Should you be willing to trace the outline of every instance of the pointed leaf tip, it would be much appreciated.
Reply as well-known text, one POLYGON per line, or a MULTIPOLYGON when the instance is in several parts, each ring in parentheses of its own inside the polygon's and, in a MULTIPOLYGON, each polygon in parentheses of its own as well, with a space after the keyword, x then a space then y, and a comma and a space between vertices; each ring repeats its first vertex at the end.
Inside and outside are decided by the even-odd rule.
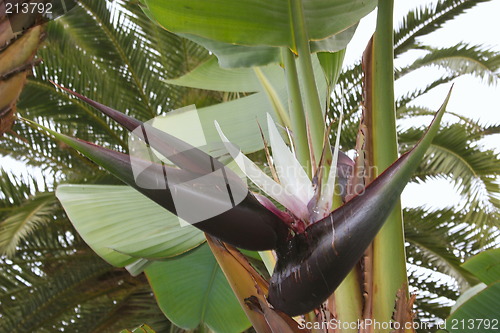
MULTIPOLYGON (((228 206, 225 186, 209 186, 190 172, 147 161, 135 159, 134 163, 139 166, 142 171, 139 175, 134 175, 129 155, 104 148, 88 142, 66 136, 29 120, 25 120, 32 126, 48 133, 81 153, 164 208, 177 215, 179 208, 179 200, 174 201, 170 187, 175 186, 176 196, 183 198, 187 197, 193 202, 201 202, 203 207, 228 207, 218 214, 209 216, 201 220, 194 221, 183 215, 179 216, 196 227, 235 246, 250 250, 267 250, 275 248, 278 242, 284 240, 288 234, 288 229, 281 219, 263 206, 246 190, 246 195, 239 201, 232 206, 228 206), (143 183, 157 185, 153 188, 142 186, 143 183), (174 182, 172 183, 165 178, 166 172, 174 182), (204 190, 195 190, 201 184, 204 190)), ((215 175, 223 185, 227 180, 222 172, 215 175)), ((189 209, 184 209, 184 213, 189 213, 189 209)), ((191 212, 196 213, 191 208, 191 212)))
POLYGON ((338 171, 338 167, 339 151, 341 130, 343 115, 343 108, 340 114, 336 138, 335 146, 327 180, 322 189, 321 195, 318 201, 317 205, 313 211, 313 220, 314 222, 322 218, 328 214, 332 208, 332 204, 335 191, 336 182, 338 171))
POLYGON ((128 130, 132 131, 141 125, 143 123, 132 117, 126 115, 122 113, 107 106, 97 102, 70 89, 61 86, 53 81, 49 81, 57 87, 90 105, 104 114, 113 119, 128 130))
POLYGON ((304 169, 302 167, 300 163, 295 157, 283 140, 271 116, 267 113, 267 121, 272 152, 274 163, 281 183, 283 187, 296 197, 300 199, 303 204, 307 206, 309 202, 314 194, 312 184, 304 169))
POLYGON ((275 308, 293 316, 306 313, 317 307, 332 294, 358 261, 384 223, 402 191, 416 169, 439 129, 440 123, 450 96, 450 92, 424 136, 410 151, 402 156, 371 183, 367 186, 364 193, 356 196, 325 218, 308 227, 305 233, 296 235, 277 249, 278 260, 271 281, 268 300, 275 308))
POLYGON ((71 90, 63 87, 51 81, 53 84, 95 108, 112 119, 131 132, 131 139, 138 139, 148 145, 150 145, 165 157, 181 168, 194 173, 203 174, 207 173, 207 161, 211 161, 218 168, 223 167, 220 162, 204 152, 193 146, 173 136, 154 127, 148 122, 144 123, 134 118, 95 101, 71 90))
POLYGON ((215 125, 218 132, 228 151, 238 166, 249 179, 263 191, 268 195, 276 200, 296 216, 301 219, 307 219, 309 214, 306 205, 298 198, 291 193, 289 193, 285 187, 275 181, 265 173, 239 150, 236 146, 232 144, 222 131, 218 123, 215 121, 215 125))

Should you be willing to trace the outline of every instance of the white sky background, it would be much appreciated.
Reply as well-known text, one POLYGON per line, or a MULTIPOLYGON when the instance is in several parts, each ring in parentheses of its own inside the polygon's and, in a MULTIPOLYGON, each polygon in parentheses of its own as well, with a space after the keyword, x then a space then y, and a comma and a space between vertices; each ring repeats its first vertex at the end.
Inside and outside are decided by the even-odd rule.
MULTIPOLYGON (((480 4, 450 22, 437 32, 421 40, 433 46, 451 46, 463 41, 475 44, 481 44, 500 51, 500 1, 492 1, 480 4)), ((484 123, 500 123, 500 106, 498 102, 500 95, 500 85, 495 87, 489 87, 479 79, 468 76, 456 80, 452 96, 448 106, 448 110, 480 120, 484 123)), ((425 205, 435 208, 443 208, 449 206, 457 206, 462 200, 448 180, 435 180, 422 184, 409 184, 402 196, 403 206, 414 207, 425 205)), ((349 45, 346 56, 346 65, 359 60, 364 49, 375 28, 376 13, 374 12, 362 20, 352 41, 349 45)), ((428 76, 434 74, 436 78, 442 73, 435 69, 410 74, 406 77, 396 82, 396 95, 400 94, 423 86, 430 81, 428 76)), ((433 90, 418 100, 419 104, 437 110, 447 94, 449 86, 445 85, 433 90)), ((408 11, 421 5, 438 2, 427 0, 395 0, 395 23, 396 27, 408 11)), ((40 170, 27 170, 23 163, 17 162, 10 159, 0 158, 0 165, 7 169, 15 170, 16 174, 26 174, 40 173, 40 170)), ((500 152, 500 135, 496 136, 484 143, 500 152)), ((420 54, 413 54, 402 59, 406 64, 414 60, 420 54)))
MULTIPOLYGON (((418 40, 428 45, 444 47, 456 45, 461 42, 468 42, 474 45, 480 45, 500 51, 500 1, 493 1, 485 3, 481 3, 448 23, 434 33, 418 40)), ((465 76, 455 80, 452 94, 447 110, 473 118, 485 124, 491 124, 500 123, 500 85, 489 87, 479 79, 471 76, 465 76)), ((422 184, 409 184, 403 193, 402 198, 403 205, 407 207, 414 207, 425 205, 434 208, 442 208, 459 205, 462 200, 448 180, 432 180, 422 184)), ((359 60, 375 28, 376 18, 376 13, 374 12, 362 20, 354 37, 347 49, 345 64, 350 64, 359 60)), ((442 72, 435 68, 409 74, 395 83, 395 91, 397 96, 425 85, 431 82, 429 76, 438 78, 442 72)), ((444 85, 434 89, 425 95, 416 100, 415 104, 429 107, 437 111, 446 96, 451 85, 444 85)), ((394 20, 396 28, 409 10, 428 4, 432 4, 438 2, 427 0, 395 0, 394 20)), ((484 143, 486 147, 493 148, 500 153, 500 135, 495 135, 484 143)), ((413 53, 395 62, 396 66, 410 63, 423 54, 413 53)))

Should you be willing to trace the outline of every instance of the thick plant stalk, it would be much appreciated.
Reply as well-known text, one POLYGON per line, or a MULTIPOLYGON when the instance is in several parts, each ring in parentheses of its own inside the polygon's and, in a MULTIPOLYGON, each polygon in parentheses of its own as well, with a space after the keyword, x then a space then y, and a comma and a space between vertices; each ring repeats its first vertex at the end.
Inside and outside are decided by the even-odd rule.
MULTIPOLYGON (((302 70, 304 81, 304 105, 309 138, 310 138, 311 156, 312 170, 315 171, 323 150, 323 141, 325 128, 325 124, 322 112, 313 69, 309 41, 305 24, 304 11, 302 0, 289 0, 292 21, 294 29, 295 45, 298 55, 298 67, 302 70)), ((331 155, 329 149, 326 149, 329 158, 331 155)))
MULTIPOLYGON (((368 156, 369 164, 376 173, 381 172, 394 162, 398 157, 394 92, 393 35, 393 0, 379 0, 376 32, 364 56, 365 80, 365 115, 370 135, 367 144, 370 152, 368 156)), ((407 293, 406 259, 405 255, 403 225, 400 201, 399 200, 379 233, 373 242, 371 263, 372 269, 370 279, 373 285, 367 286, 369 291, 373 291, 373 295, 367 295, 367 305, 372 309, 371 314, 378 322, 390 322, 392 317, 398 292, 402 287, 407 293)), ((380 329, 375 332, 383 332, 390 331, 380 329)), ((374 179, 378 174, 371 175, 374 179)))
MULTIPOLYGON (((363 305, 362 295, 359 282, 359 273, 355 266, 347 276, 329 299, 329 302, 334 302, 335 317, 340 322, 344 322, 348 323, 357 322, 361 316, 363 305)), ((343 328, 341 333, 358 333, 358 328, 343 328)))
POLYGON ((291 315, 303 314, 312 310, 329 297, 362 256, 364 252, 384 223, 397 202, 402 191, 423 157, 437 131, 449 98, 449 94, 425 135, 413 149, 402 156, 369 185, 363 194, 354 197, 341 207, 333 211, 330 215, 310 226, 302 234, 298 234, 277 248, 278 260, 271 282, 269 292, 269 301, 275 308, 291 315))
POLYGON ((291 50, 283 48, 282 53, 283 61, 285 65, 285 71, 290 109, 290 115, 295 147, 296 157, 301 164, 308 175, 311 175, 311 167, 309 162, 310 154, 309 147, 307 143, 307 129, 305 113, 300 88, 296 64, 294 55, 291 50))
MULTIPOLYGON (((333 314, 339 321, 346 322, 355 322, 364 317, 362 313, 368 310, 365 301, 366 294, 363 287, 363 274, 367 267, 361 270, 358 265, 348 275, 330 298, 329 301, 335 305, 333 314)), ((364 146, 366 133, 366 127, 364 123, 364 118, 362 115, 356 141, 356 145, 357 157, 351 171, 348 184, 346 182, 346 196, 343 200, 347 201, 354 197, 356 192, 358 192, 365 187, 365 158, 366 151, 364 146)), ((343 328, 341 333, 364 333, 355 328, 343 328)))

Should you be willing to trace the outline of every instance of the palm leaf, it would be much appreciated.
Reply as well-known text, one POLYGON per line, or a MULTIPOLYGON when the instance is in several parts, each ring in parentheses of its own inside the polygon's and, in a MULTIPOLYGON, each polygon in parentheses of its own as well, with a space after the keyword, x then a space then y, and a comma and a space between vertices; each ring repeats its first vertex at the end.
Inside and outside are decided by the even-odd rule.
MULTIPOLYGON (((488 228, 500 226, 500 201, 498 197, 500 190, 496 179, 500 173, 500 167, 498 163, 499 155, 493 151, 471 145, 469 133, 465 127, 459 124, 453 124, 444 128, 436 138, 428 152, 426 158, 415 175, 416 179, 423 181, 433 177, 441 176, 450 177, 459 193, 466 198, 465 208, 468 213, 463 217, 468 223, 479 228, 488 228)), ((401 135, 401 142, 409 143, 416 139, 420 130, 410 129, 401 135)))
POLYGON ((457 75, 463 75, 470 74, 482 79, 490 85, 497 83, 500 76, 499 67, 500 69, 500 53, 485 49, 480 46, 471 46, 461 42, 460 44, 445 48, 441 48, 421 47, 421 49, 426 50, 427 54, 413 62, 412 64, 399 70, 396 75, 396 78, 409 73, 417 69, 429 66, 437 66, 446 69, 448 74, 457 75))
POLYGON ((14 208, 10 210, 8 216, 0 221, 0 251, 8 255, 12 255, 16 251, 16 246, 20 240, 24 238, 28 234, 32 232, 38 227, 51 221, 53 216, 53 212, 56 207, 56 203, 57 201, 53 193, 40 193, 28 200, 20 206, 14 208))
MULTIPOLYGON (((180 76, 186 71, 204 60, 209 55, 203 48, 165 31, 150 21, 136 5, 123 1, 117 1, 112 7, 110 1, 80 1, 69 13, 48 25, 45 46, 38 54, 45 61, 35 70, 34 77, 30 79, 19 104, 19 111, 24 117, 42 122, 61 132, 100 142, 122 151, 126 149, 125 132, 82 103, 53 87, 51 80, 84 93, 90 97, 125 111, 144 121, 160 113, 182 106, 191 99, 185 88, 166 85, 164 80, 180 76), (124 24, 117 25, 118 20, 124 24)), ((27 149, 33 148, 34 154, 24 155, 22 159, 29 164, 42 165, 46 162, 60 170, 66 165, 70 167, 83 162, 81 158, 43 139, 23 124, 16 124, 14 130, 18 135, 9 135, 0 153, 20 158, 27 149)), ((219 98, 217 94, 196 92, 202 102, 208 105, 219 98)))
POLYGON ((416 38, 430 34, 443 26, 447 22, 480 3, 490 1, 488 0, 440 0, 439 2, 416 9, 409 12, 395 32, 394 39, 395 44, 394 49, 395 54, 398 55, 408 50, 416 45, 416 38))
MULTIPOLYGON (((469 117, 448 110, 446 115, 455 117, 454 122, 461 124, 467 132, 470 140, 479 140, 489 135, 498 133, 499 125, 495 124, 484 123, 480 120, 476 120, 469 117)), ((430 108, 416 105, 405 105, 396 110, 400 119, 415 119, 418 117, 431 116, 435 113, 430 108)))
POLYGON ((87 247, 72 228, 61 209, 53 213, 53 222, 40 229, 36 233, 28 235, 17 247, 17 252, 9 258, 0 256, 0 300, 2 304, 1 313, 0 331, 19 332, 61 329, 88 332, 92 331, 115 332, 124 327, 136 326, 146 321, 160 332, 170 326, 157 306, 145 277, 133 278, 123 269, 115 269, 104 262, 87 247))
POLYGON ((404 213, 405 221, 405 239, 413 245, 408 249, 412 255, 410 259, 410 263, 420 264, 420 266, 430 269, 436 269, 440 272, 452 277, 457 281, 461 289, 465 290, 473 284, 478 282, 466 271, 460 267, 463 258, 457 256, 454 252, 456 248, 451 241, 456 242, 459 238, 463 243, 468 233, 465 226, 458 228, 454 228, 453 221, 460 221, 460 216, 451 210, 427 211, 420 209, 406 209, 404 213))
POLYGON ((495 246, 499 233, 498 229, 492 228, 486 230, 482 235, 483 240, 472 236, 478 232, 476 227, 464 223, 464 214, 448 209, 432 211, 420 208, 404 209, 405 234, 407 245, 407 253, 409 264, 409 279, 412 294, 416 294, 417 318, 427 318, 432 322, 437 323, 448 316, 450 307, 458 297, 460 293, 479 282, 473 275, 463 269, 461 265, 467 258, 487 249, 495 246))

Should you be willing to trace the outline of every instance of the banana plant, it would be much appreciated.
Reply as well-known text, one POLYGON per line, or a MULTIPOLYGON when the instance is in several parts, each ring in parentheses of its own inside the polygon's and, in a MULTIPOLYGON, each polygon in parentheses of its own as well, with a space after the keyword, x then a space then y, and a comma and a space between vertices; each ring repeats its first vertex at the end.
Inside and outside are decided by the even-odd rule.
MULTIPOLYGON (((79 151, 155 203, 150 209, 139 212, 138 218, 158 213, 158 205, 166 210, 163 226, 148 230, 151 225, 140 220, 133 227, 121 228, 113 219, 111 205, 103 205, 101 221, 82 220, 81 196, 70 187, 60 187, 57 194, 77 230, 95 251, 109 262, 137 274, 145 270, 163 310, 173 322, 182 327, 193 328, 193 321, 187 320, 162 299, 176 291, 168 288, 168 271, 179 271, 194 262, 218 262, 212 281, 223 272, 226 279, 213 287, 223 294, 230 287, 249 320, 258 332, 283 332, 304 330, 291 316, 305 315, 309 321, 325 320, 326 311, 336 318, 375 319, 386 322, 392 319, 401 323, 411 322, 405 285, 404 252, 398 198, 437 132, 448 100, 448 96, 424 136, 412 150, 397 159, 395 134, 392 50, 392 1, 379 1, 377 30, 365 53, 365 112, 360 126, 358 155, 355 163, 339 150, 339 130, 334 150, 330 147, 331 126, 326 124, 323 106, 340 70, 344 49, 359 20, 376 7, 377 1, 318 0, 312 1, 295 0, 267 2, 251 0, 236 3, 229 1, 173 1, 141 0, 143 8, 150 18, 169 30, 203 45, 216 55, 220 66, 205 63, 237 81, 235 90, 254 94, 200 111, 211 131, 240 170, 235 171, 220 160, 192 144, 154 126, 149 122, 141 122, 68 89, 59 87, 113 119, 130 132, 132 138, 148 148, 149 160, 109 149, 57 133, 41 125, 31 124, 79 151), (258 120, 246 131, 243 137, 229 127, 227 119, 217 118, 227 108, 232 109, 235 118, 258 120), (200 221, 194 209, 180 209, 174 200, 178 194, 200 207, 209 207, 219 213, 200 221), (265 148, 271 178, 244 154, 265 148), (270 279, 248 262, 248 257, 241 254, 243 250, 258 251, 270 274, 270 279), (354 172, 370 166, 385 170, 371 178, 354 172), (250 192, 238 171, 243 172, 264 194, 250 192), (363 257, 362 289, 356 281, 360 275, 355 267, 363 257), (205 232, 213 257, 207 249, 197 229, 205 232), (96 233, 97 228, 107 228, 108 233, 104 238, 96 233), (178 226, 179 218, 193 226, 185 229, 178 226), (263 101, 266 113, 256 109, 257 103, 263 101), (231 202, 229 208, 226 199, 229 190, 231 202), (336 182, 343 190, 336 194, 336 182), (134 171, 138 166, 141 171, 139 177, 134 171), (394 307, 404 309, 393 314, 394 307), (358 302, 364 292, 366 300, 358 302), (389 247, 399 250, 388 253, 389 247)), ((241 331, 247 323, 229 326, 217 314, 205 312, 194 325, 203 324, 216 331, 241 331)), ((186 119, 188 112, 165 117, 169 128, 194 125, 178 119, 186 119)), ((170 83, 197 85, 187 76, 170 83)))
MULTIPOLYGON (((334 291, 358 261, 385 221, 400 194, 431 142, 439 127, 439 122, 444 112, 447 100, 438 113, 426 134, 414 148, 401 157, 365 188, 363 192, 354 196, 343 205, 316 221, 301 216, 300 198, 289 194, 284 198, 277 194, 277 198, 286 203, 287 196, 294 199, 286 211, 280 211, 268 200, 259 199, 249 191, 243 200, 226 212, 201 222, 193 222, 194 226, 231 245, 250 250, 275 250, 278 258, 270 283, 267 299, 273 308, 293 316, 306 313, 321 305, 334 291), (304 228, 298 227, 299 222, 306 224, 304 228)), ((72 93, 114 119, 127 129, 146 128, 144 140, 150 146, 171 159, 179 168, 149 162, 142 176, 148 179, 165 179, 165 171, 183 180, 201 176, 212 170, 199 169, 204 160, 213 160, 216 166, 223 167, 217 160, 200 150, 166 133, 70 91, 72 93), (173 151, 183 151, 187 146, 189 153, 173 155, 173 151)), ((132 170, 132 163, 138 163, 131 156, 57 133, 41 125, 35 125, 82 153, 167 210, 175 214, 176 208, 172 198, 172 186, 167 183, 164 189, 151 190, 140 186, 132 170)), ((194 192, 193 200, 209 202, 216 205, 221 189, 214 186, 209 193, 196 193, 192 187, 184 190, 194 192)), ((236 183, 241 182, 240 178, 228 168, 224 181, 231 180, 230 185, 233 189, 236 183)), ((283 173, 279 175, 282 183, 295 181, 283 173)), ((271 120, 269 126, 272 132, 278 133, 271 120)), ((240 165, 245 169, 245 163, 250 160, 243 160, 240 165)), ((298 163, 296 172, 304 171, 298 163)), ((254 180, 259 185, 263 185, 259 180, 254 180)), ((278 143, 284 144, 278 136, 278 143)), ((277 145, 270 144, 276 149, 277 145)))

